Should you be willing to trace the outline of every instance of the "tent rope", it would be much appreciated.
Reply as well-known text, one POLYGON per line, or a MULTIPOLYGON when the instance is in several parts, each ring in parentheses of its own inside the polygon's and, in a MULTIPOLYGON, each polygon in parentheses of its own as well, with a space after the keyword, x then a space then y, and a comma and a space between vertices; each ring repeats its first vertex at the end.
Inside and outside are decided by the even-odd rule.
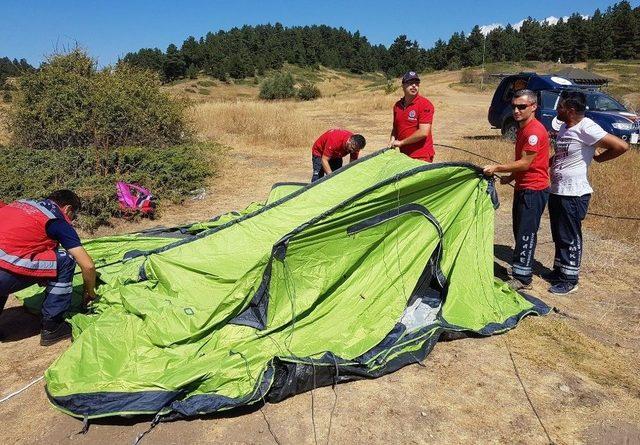
POLYGON ((335 357, 332 353, 331 356, 334 362, 335 369, 335 373, 333 377, 333 382, 331 386, 334 393, 334 400, 332 408, 330 414, 328 430, 327 435, 327 445, 329 445, 332 426, 332 421, 337 404, 338 396, 336 389, 337 382, 339 375, 339 368, 335 357))
POLYGON ((18 395, 26 390, 44 378, 44 376, 40 376, 26 385, 20 389, 0 399, 0 403, 2 403, 18 395))
POLYGON ((315 415, 315 402, 314 391, 316 387, 316 371, 315 364, 312 357, 310 358, 312 364, 313 382, 313 386, 311 390, 311 416, 312 424, 313 428, 314 440, 315 445, 319 444, 318 443, 316 430, 315 415))
POLYGON ((548 431, 535 407, 521 378, 506 336, 503 337, 511 362, 516 376, 522 388, 528 402, 531 408, 543 430, 546 437, 549 445, 554 445, 555 443, 551 438, 548 431))
MULTIPOLYGON (((274 432, 268 419, 261 405, 259 409, 267 426, 269 432, 277 445, 281 445, 281 444, 274 432)), ((230 350, 230 355, 239 355, 244 361, 247 374, 251 380, 253 380, 253 376, 250 371, 250 369, 247 358, 242 352, 230 350)), ((260 393, 260 397, 264 406, 266 403, 264 399, 266 394, 264 394, 258 381, 258 390, 260 393)))
MULTIPOLYGON (((636 221, 640 221, 640 217, 635 216, 631 216, 611 215, 602 213, 594 212, 587 212, 587 214, 592 216, 611 219, 619 220, 636 221)), ((501 164, 501 162, 462 148, 450 145, 442 144, 435 144, 433 145, 454 150, 460 151, 480 158, 491 162, 497 164, 501 164)), ((509 186, 514 187, 514 184, 508 184, 509 186)), ((499 175, 495 175, 496 177, 501 178, 499 175)))
POLYGON ((149 428, 137 436, 136 437, 132 445, 138 445, 143 438, 149 433, 159 424, 160 420, 160 414, 158 413, 154 418, 149 427, 149 428))

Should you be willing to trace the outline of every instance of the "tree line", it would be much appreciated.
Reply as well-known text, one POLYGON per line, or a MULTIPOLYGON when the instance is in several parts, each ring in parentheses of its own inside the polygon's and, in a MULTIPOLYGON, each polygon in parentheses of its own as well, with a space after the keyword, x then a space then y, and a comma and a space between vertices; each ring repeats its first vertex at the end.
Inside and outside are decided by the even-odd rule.
POLYGON ((14 58, 13 60, 3 56, 0 60, 0 90, 5 83, 5 81, 10 77, 18 77, 25 73, 29 73, 35 71, 35 68, 28 63, 25 58, 18 60, 14 58))
MULTIPOLYGON (((192 36, 186 39, 180 47, 172 43, 165 51, 155 48, 145 48, 126 54, 118 63, 126 63, 158 72, 164 82, 187 77, 194 78, 201 72, 222 80, 230 78, 239 79, 263 74, 268 70, 281 68, 286 63, 307 67, 324 66, 359 73, 381 71, 393 78, 410 69, 420 71, 460 68, 490 62, 535 60, 571 63, 589 60, 634 59, 640 52, 640 7, 632 8, 628 0, 623 0, 609 7, 603 12, 598 9, 587 19, 577 13, 554 24, 537 21, 529 16, 518 29, 510 25, 493 29, 485 36, 478 25, 469 33, 456 32, 447 41, 439 39, 432 48, 426 49, 404 35, 399 35, 389 47, 372 44, 357 31, 353 33, 343 28, 335 28, 324 25, 284 27, 281 23, 235 28, 225 31, 211 32, 198 39, 192 36)), ((0 86, 7 76, 14 76, 22 70, 34 69, 23 60, 19 61, 0 58, 0 86)))

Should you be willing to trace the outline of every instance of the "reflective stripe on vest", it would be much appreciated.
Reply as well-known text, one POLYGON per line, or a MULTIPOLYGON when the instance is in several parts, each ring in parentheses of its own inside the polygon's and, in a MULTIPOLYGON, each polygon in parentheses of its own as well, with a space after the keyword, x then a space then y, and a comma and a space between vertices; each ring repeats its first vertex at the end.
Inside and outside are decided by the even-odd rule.
POLYGON ((53 213, 36 201, 30 200, 18 200, 18 202, 25 204, 27 204, 35 208, 41 212, 50 219, 56 219, 56 217, 53 213))
POLYGON ((32 200, 20 200, 0 209, 3 217, 0 223, 0 231, 2 235, 0 242, 0 268, 12 273, 34 277, 51 278, 57 276, 57 267, 56 250, 58 246, 57 240, 50 239, 46 233, 46 222, 57 219, 57 215, 40 202, 32 200))
POLYGON ((4 250, 0 249, 0 260, 1 260, 14 265, 20 267, 33 270, 56 270, 57 266, 57 262, 55 261, 38 260, 34 261, 6 253, 4 250))

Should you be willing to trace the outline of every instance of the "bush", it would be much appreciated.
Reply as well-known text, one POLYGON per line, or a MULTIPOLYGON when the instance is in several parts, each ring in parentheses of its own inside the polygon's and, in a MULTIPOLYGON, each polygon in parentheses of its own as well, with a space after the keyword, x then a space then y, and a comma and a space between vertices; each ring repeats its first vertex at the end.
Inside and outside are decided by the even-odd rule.
POLYGON ((18 89, 14 95, 8 121, 13 136, 12 143, 17 146, 39 149, 60 149, 68 147, 108 147, 134 145, 147 145, 164 146, 181 142, 188 133, 184 115, 184 103, 176 101, 160 90, 160 82, 156 73, 119 63, 117 67, 97 71, 95 61, 81 50, 75 50, 67 54, 53 56, 44 63, 38 72, 24 75, 18 79, 18 89))
POLYGON ((265 79, 261 85, 259 96, 262 99, 268 100, 285 99, 294 97, 296 93, 294 86, 294 79, 290 73, 277 73, 272 77, 265 79))
POLYGON ((198 73, 198 68, 193 64, 191 64, 187 69, 185 75, 190 79, 197 79, 198 73))
POLYGON ((301 100, 307 101, 316 99, 320 97, 321 95, 320 91, 316 85, 311 83, 305 83, 297 90, 297 97, 301 100))
POLYGON ((216 85, 215 81, 207 79, 199 81, 198 80, 197 85, 204 87, 211 87, 216 85))
POLYGON ((464 68, 461 72, 460 82, 463 84, 472 84, 476 82, 477 81, 477 77, 475 73, 472 69, 468 68, 464 68))
POLYGON ((117 180, 138 183, 150 189, 158 199, 159 211, 168 203, 180 203, 188 192, 202 187, 206 178, 214 173, 218 147, 210 144, 188 144, 163 148, 123 147, 107 151, 94 148, 70 148, 57 151, 29 149, 0 148, 0 163, 3 167, 3 179, 0 183, 0 199, 6 202, 24 198, 42 198, 55 189, 68 188, 77 192, 84 202, 77 225, 87 231, 109 223, 110 217, 120 215, 115 186, 117 180))
POLYGON ((385 94, 390 94, 394 93, 397 88, 397 85, 392 78, 388 78, 385 84, 384 88, 385 94))

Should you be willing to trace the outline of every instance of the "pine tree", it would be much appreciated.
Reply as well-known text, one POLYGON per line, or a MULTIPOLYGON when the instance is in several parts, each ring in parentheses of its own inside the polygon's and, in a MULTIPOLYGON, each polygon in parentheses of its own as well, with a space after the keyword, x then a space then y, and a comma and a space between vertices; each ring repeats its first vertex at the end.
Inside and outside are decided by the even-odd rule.
POLYGON ((184 77, 186 70, 186 64, 177 48, 175 44, 170 44, 167 49, 166 54, 166 58, 163 67, 163 71, 165 78, 169 81, 184 77))

